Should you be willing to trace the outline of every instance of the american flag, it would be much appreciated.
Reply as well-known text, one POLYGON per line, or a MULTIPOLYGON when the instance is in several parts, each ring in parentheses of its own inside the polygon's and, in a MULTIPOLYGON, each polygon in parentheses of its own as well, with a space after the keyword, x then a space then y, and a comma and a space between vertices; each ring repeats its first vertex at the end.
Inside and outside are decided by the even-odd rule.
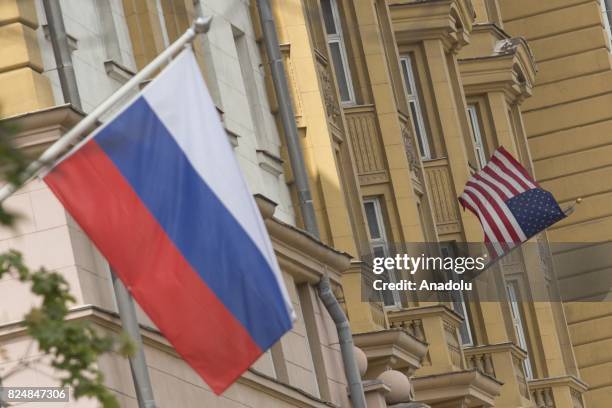
POLYGON ((551 193, 541 188, 539 184, 533 179, 522 165, 503 147, 499 147, 494 153, 488 163, 479 171, 470 177, 459 200, 464 209, 468 209, 478 217, 484 231, 485 241, 493 257, 498 258, 546 228, 566 217, 551 193))

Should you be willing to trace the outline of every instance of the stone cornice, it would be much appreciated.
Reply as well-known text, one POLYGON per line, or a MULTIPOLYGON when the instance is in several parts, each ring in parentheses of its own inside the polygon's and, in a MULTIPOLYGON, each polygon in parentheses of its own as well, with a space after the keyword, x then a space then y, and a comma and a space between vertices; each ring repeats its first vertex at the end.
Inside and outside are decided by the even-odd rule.
POLYGON ((15 146, 23 150, 27 153, 36 153, 46 148, 60 137, 64 133, 75 125, 85 116, 83 112, 77 110, 69 104, 66 104, 42 109, 13 116, 1 119, 3 123, 16 128, 17 134, 13 139, 15 146))
MULTIPOLYGON (((290 385, 283 383, 256 370, 250 368, 236 381, 240 384, 256 389, 273 397, 285 402, 291 406, 307 408, 335 408, 336 406, 320 399, 290 385)), ((118 335, 122 330, 119 316, 116 312, 104 309, 91 305, 83 305, 70 310, 68 320, 82 320, 89 321, 95 325, 118 335)), ((180 359, 180 356, 156 328, 141 324, 140 329, 144 344, 180 359)), ((12 339, 28 336, 23 321, 19 321, 0 325, 0 343, 12 339)), ((194 379, 197 374, 193 373, 194 379)))
MULTIPOLYGON (((471 370, 458 371, 419 377, 414 377, 411 381, 414 387, 417 399, 431 405, 437 402, 448 401, 466 402, 470 400, 470 406, 493 406, 494 398, 500 394, 501 387, 503 383, 477 370, 473 369, 471 370)), ((454 406, 464 406, 459 404, 454 406)))
POLYGON ((403 322, 415 319, 421 319, 430 316, 443 316, 447 320, 454 322, 455 326, 459 326, 463 322, 463 318, 458 314, 445 305, 440 304, 438 305, 426 306, 389 312, 389 320, 393 327, 395 325, 399 326, 403 322))
POLYGON ((273 217, 274 210, 277 204, 260 194, 256 194, 255 198, 272 241, 281 269, 291 274, 297 282, 307 282, 313 284, 317 283, 327 272, 330 278, 336 285, 340 285, 341 273, 350 268, 351 255, 336 250, 320 241, 307 232, 289 224, 283 222, 273 217))
POLYGON ((475 13, 470 0, 390 0, 388 3, 395 33, 398 44, 407 44, 430 39, 440 39, 447 50, 456 52, 469 42, 469 37, 475 17, 475 13))
POLYGON ((421 362, 427 351, 428 347, 427 343, 419 340, 402 329, 388 329, 386 330, 354 334, 353 339, 356 346, 363 350, 368 359, 368 364, 370 368, 378 367, 378 371, 384 371, 390 369, 398 370, 406 373, 410 375, 421 366, 421 362))
POLYGON ((485 353, 493 353, 504 352, 508 351, 522 361, 527 357, 527 352, 515 344, 510 342, 502 343, 482 345, 467 347, 463 349, 465 356, 468 357, 469 355, 485 353))
POLYGON ((565 376, 553 377, 549 378, 535 379, 529 381, 529 388, 532 390, 543 388, 566 387, 573 389, 582 393, 588 391, 588 385, 576 377, 572 375, 567 375, 565 376))
POLYGON ((458 59, 463 85, 466 95, 475 95, 489 92, 500 91, 504 92, 510 101, 521 103, 524 99, 532 94, 537 68, 535 59, 525 39, 520 37, 499 39, 500 35, 506 34, 493 25, 482 25, 477 29, 487 31, 498 39, 494 48, 490 54, 476 57, 462 58, 458 59))

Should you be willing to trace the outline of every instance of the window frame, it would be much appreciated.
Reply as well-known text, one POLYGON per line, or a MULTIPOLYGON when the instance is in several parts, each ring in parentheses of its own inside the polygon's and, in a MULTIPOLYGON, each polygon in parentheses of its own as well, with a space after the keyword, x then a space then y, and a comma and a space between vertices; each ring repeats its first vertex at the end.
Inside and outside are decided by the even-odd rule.
POLYGON ((410 54, 405 54, 400 56, 400 69, 405 82, 404 86, 404 90, 410 113, 413 117, 412 112, 411 105, 414 106, 414 111, 416 115, 414 119, 417 132, 417 137, 420 141, 419 152, 422 159, 428 160, 432 158, 431 150, 428 137, 428 133, 425 124, 424 114, 421 106, 419 89, 414 72, 413 59, 410 54))
POLYGON ((601 12, 603 15, 602 19, 603 17, 604 30, 605 30, 608 37, 608 42, 612 41, 612 30, 611 26, 612 24, 611 20, 612 14, 612 10, 608 10, 605 0, 598 0, 601 12))
POLYGON ((518 280, 505 280, 505 287, 511 313, 512 323, 517 339, 518 345, 528 354, 523 362, 526 380, 530 380, 534 378, 533 370, 529 354, 527 334, 523 320, 523 316, 520 309, 519 303, 521 298, 520 295, 520 288, 518 280))
MULTIPOLYGON (((388 239, 386 232, 385 220, 380 199, 380 197, 368 197, 363 199, 364 212, 366 217, 366 223, 368 226, 368 231, 370 234, 370 246, 373 256, 374 254, 374 247, 381 248, 385 257, 389 257, 390 253, 388 239), (370 223, 367 215, 368 213, 365 209, 367 204, 373 204, 375 220, 380 234, 380 238, 373 238, 369 227, 370 223)), ((397 290, 392 291, 393 304, 386 305, 383 295, 383 303, 385 308, 393 309, 397 309, 402 307, 401 299, 397 290)), ((390 282, 397 282, 399 281, 394 269, 388 269, 388 277, 390 282)))
POLYGON ((467 109, 468 117, 472 134, 472 142, 477 162, 479 166, 479 170, 483 168, 488 162, 487 158, 485 145, 480 125, 480 121, 478 108, 476 104, 468 104, 467 109))
MULTIPOLYGON (((347 101, 342 99, 342 92, 340 92, 340 102, 344 105, 356 105, 356 100, 354 86, 350 69, 348 55, 344 38, 339 8, 338 7, 337 0, 323 0, 329 2, 332 15, 331 21, 333 22, 335 30, 335 34, 329 34, 325 25, 323 26, 325 33, 327 42, 330 52, 330 63, 334 65, 334 60, 331 52, 331 44, 334 43, 338 45, 342 67, 333 67, 336 68, 341 68, 347 87, 348 97, 347 101)), ((323 6, 322 9, 322 13, 325 13, 323 6)), ((335 69, 334 71, 337 76, 337 72, 335 69)))
MULTIPOLYGON (((457 313, 463 317, 462 327, 464 327, 468 338, 465 340, 461 329, 459 331, 461 344, 465 347, 474 346, 474 337, 472 330, 469 314, 467 308, 463 291, 452 291, 451 295, 452 301, 452 309, 457 313), (455 299, 452 293, 456 292, 458 292, 459 299, 455 299)), ((454 257, 456 256, 452 240, 440 243, 440 252, 443 257, 454 257)), ((451 271, 451 277, 454 281, 457 277, 457 274, 451 271)))

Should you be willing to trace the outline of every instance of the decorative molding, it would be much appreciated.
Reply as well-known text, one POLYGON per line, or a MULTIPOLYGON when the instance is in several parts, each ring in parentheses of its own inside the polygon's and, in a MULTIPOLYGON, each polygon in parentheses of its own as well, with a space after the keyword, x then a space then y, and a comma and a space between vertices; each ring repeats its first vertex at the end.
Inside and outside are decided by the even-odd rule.
MULTIPOLYGON (((237 381, 240 385, 258 390, 291 406, 306 408, 330 408, 330 404, 291 385, 285 384, 250 367, 237 381)), ((89 321, 96 327, 119 334, 122 329, 119 316, 116 312, 91 305, 83 305, 70 310, 67 319, 74 321, 89 321)), ((140 331, 145 345, 180 359, 181 358, 157 329, 140 323, 140 331)), ((27 336, 26 329, 23 320, 0 325, 0 340, 5 341, 27 336)))
POLYGON ((430 201, 433 211, 438 234, 443 235, 461 232, 461 226, 458 205, 454 192, 452 178, 447 158, 436 159, 423 161, 423 165, 425 172, 425 176, 430 196, 430 201))
POLYGON ((400 371, 409 376, 413 375, 416 370, 421 367, 422 361, 426 354, 428 349, 428 345, 401 328, 393 328, 380 331, 354 334, 353 339, 356 346, 363 350, 367 357, 368 361, 368 371, 365 377, 372 378, 377 377, 381 372, 392 369, 400 371))
POLYGON ((114 60, 108 60, 104 62, 105 70, 108 76, 116 80, 122 84, 126 83, 130 79, 136 74, 133 71, 119 63, 114 60))
POLYGON ((479 25, 475 29, 481 37, 488 35, 495 44, 489 54, 458 59, 463 86, 467 96, 496 91, 501 91, 505 93, 509 101, 515 101, 520 103, 526 98, 531 96, 537 70, 535 58, 526 40, 521 37, 511 37, 494 25, 479 25))
POLYGON ((325 108, 328 120, 330 123, 335 125, 338 129, 342 129, 341 122, 341 113, 342 113, 339 101, 337 99, 337 94, 333 80, 333 74, 328 59, 319 52, 315 51, 316 67, 324 99, 325 108))
POLYGON ((456 371, 419 377, 415 377, 411 379, 415 392, 417 400, 422 401, 432 406, 457 407, 489 407, 494 406, 495 398, 500 394, 502 383, 499 381, 475 369, 470 370, 456 371))
POLYGON ((359 179, 361 185, 367 185, 385 183, 389 181, 389 177, 381 147, 381 139, 376 116, 373 105, 364 105, 360 106, 347 107, 344 110, 347 126, 347 132, 351 140, 352 153, 354 158, 359 179))
POLYGON ((267 150, 261 149, 256 150, 258 159, 258 163, 261 168, 276 177, 280 176, 283 172, 283 160, 275 155, 271 153, 267 150))
POLYGON ((469 37, 475 17, 475 12, 470 0, 422 0, 418 1, 396 0, 388 0, 393 26, 398 44, 408 44, 431 39, 441 40, 446 49, 451 52, 457 52, 469 42, 469 37))

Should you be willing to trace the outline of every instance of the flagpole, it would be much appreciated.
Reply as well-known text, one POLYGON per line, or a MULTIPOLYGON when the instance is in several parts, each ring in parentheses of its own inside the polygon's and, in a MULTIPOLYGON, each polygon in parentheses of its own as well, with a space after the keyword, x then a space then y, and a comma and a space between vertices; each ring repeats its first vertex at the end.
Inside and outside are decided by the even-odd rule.
POLYGON ((565 215, 568 216, 573 213, 576 209, 577 205, 581 204, 581 203, 583 199, 581 198, 577 198, 574 203, 563 210, 562 210, 565 215))
POLYGON ((153 390, 146 362, 146 358, 144 352, 144 345, 141 334, 133 299, 123 283, 111 269, 111 273, 117 306, 123 328, 131 339, 136 345, 136 349, 134 355, 129 358, 132 375, 138 404, 139 408, 156 408, 153 390))
MULTIPOLYGON (((183 35, 170 45, 139 72, 65 134, 54 143, 36 160, 27 167, 18 183, 14 184, 5 184, 0 190, 0 205, 27 182, 51 166, 77 142, 82 135, 96 125, 101 116, 143 82, 150 79, 157 69, 167 62, 186 45, 192 42, 198 34, 205 33, 209 30, 212 17, 198 17, 190 28, 183 35)), ((125 286, 111 270, 113 284, 117 306, 123 327, 136 344, 137 348, 135 355, 130 358, 130 365, 139 408, 155 408, 154 396, 146 363, 142 339, 133 300, 125 286)))
POLYGON ((25 169, 23 177, 18 184, 7 183, 0 190, 0 204, 2 203, 24 184, 37 175, 48 166, 50 166, 76 142, 80 136, 94 127, 103 114, 113 107, 116 103, 129 94, 131 90, 150 78, 155 71, 186 45, 194 40, 197 35, 208 31, 212 20, 210 17, 198 17, 190 28, 178 39, 162 52, 107 99, 98 106, 69 131, 49 147, 38 159, 34 161, 25 169))

